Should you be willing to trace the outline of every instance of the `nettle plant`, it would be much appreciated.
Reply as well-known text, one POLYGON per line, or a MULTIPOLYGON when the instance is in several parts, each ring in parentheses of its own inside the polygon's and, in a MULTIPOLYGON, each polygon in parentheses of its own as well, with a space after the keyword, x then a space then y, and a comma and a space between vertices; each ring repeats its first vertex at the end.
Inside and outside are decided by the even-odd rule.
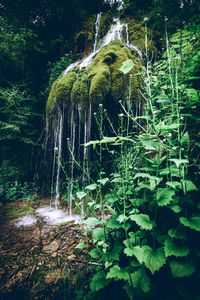
MULTIPOLYGON (((199 57, 194 50, 198 48, 199 34, 194 37, 193 33, 185 29, 176 33, 170 40, 166 37, 167 48, 162 59, 152 65, 148 58, 148 43, 146 39, 146 57, 147 61, 144 76, 144 88, 142 92, 144 100, 144 114, 135 117, 127 100, 121 103, 123 112, 119 117, 121 124, 118 134, 113 137, 101 137, 101 141, 92 141, 88 144, 119 148, 118 155, 114 154, 115 166, 116 171, 105 178, 101 177, 98 182, 86 187, 83 193, 88 194, 96 190, 100 193, 101 202, 102 220, 92 216, 85 221, 87 231, 92 233, 95 248, 88 253, 94 261, 100 263, 90 285, 92 298, 95 293, 116 281, 122 286, 130 299, 140 299, 144 298, 159 299, 198 299, 199 259, 200 254, 198 242, 200 235, 200 212, 198 183, 199 179, 199 158, 193 156, 194 151, 200 144, 190 140, 193 133, 188 132, 188 120, 192 119, 195 111, 195 120, 199 119, 196 112, 199 105, 199 93, 191 84, 198 77, 194 75, 194 67, 190 65, 190 70, 184 68, 192 61, 198 61, 199 57), (102 193, 103 186, 108 186, 106 194, 102 193), (193 56, 188 55, 188 46, 193 56), (171 282, 170 288, 167 284, 171 282)), ((133 67, 130 61, 126 61, 120 70, 126 74, 133 67)))

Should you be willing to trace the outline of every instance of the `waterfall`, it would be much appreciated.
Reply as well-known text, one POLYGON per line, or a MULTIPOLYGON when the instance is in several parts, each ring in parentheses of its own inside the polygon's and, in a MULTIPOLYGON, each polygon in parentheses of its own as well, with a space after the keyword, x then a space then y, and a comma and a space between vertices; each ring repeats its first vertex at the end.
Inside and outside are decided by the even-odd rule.
POLYGON ((98 13, 97 16, 95 26, 95 40, 93 50, 94 53, 96 50, 98 40, 98 36, 100 25, 100 23, 102 12, 98 13))
MULTIPOLYGON (((77 176, 76 162, 81 161, 82 174, 81 176, 83 188, 87 183, 87 165, 89 158, 89 152, 85 144, 89 142, 91 137, 91 123, 92 107, 90 102, 83 106, 80 102, 76 107, 74 102, 71 109, 66 110, 65 106, 58 107, 57 112, 53 117, 56 124, 53 135, 53 144, 54 150, 51 163, 52 168, 51 183, 51 201, 52 203, 54 190, 55 190, 55 208, 58 209, 60 196, 60 178, 61 168, 62 150, 63 138, 64 116, 68 114, 70 126, 70 129, 65 127, 65 133, 68 129, 67 135, 70 136, 70 143, 69 150, 71 159, 70 160, 68 175, 69 179, 69 187, 68 191, 69 197, 69 207, 68 211, 70 216, 72 215, 73 190, 75 185, 74 180, 75 176, 77 176), (80 152, 80 147, 83 143, 83 150, 80 152)), ((87 68, 90 64, 98 52, 104 47, 109 45, 111 41, 118 40, 122 41, 128 48, 137 52, 142 59, 142 53, 137 47, 130 44, 128 24, 121 23, 119 18, 113 18, 114 24, 112 24, 109 30, 99 45, 99 33, 102 13, 101 12, 97 14, 95 25, 95 34, 93 48, 92 52, 86 57, 78 61, 73 63, 64 71, 63 76, 76 67, 83 68, 83 67, 87 68)), ((118 9, 123 5, 124 1, 108 0, 104 2, 108 2, 111 6, 117 3, 119 4, 118 9)), ((141 108, 139 103, 138 110, 138 116, 141 112, 141 108)))
POLYGON ((116 23, 113 24, 103 40, 101 44, 97 50, 97 47, 98 35, 100 24, 101 14, 103 13, 101 13, 97 15, 97 16, 95 28, 96 28, 95 35, 95 41, 94 45, 93 50, 87 57, 68 66, 66 70, 64 71, 63 76, 65 75, 71 70, 79 66, 79 68, 88 67, 97 53, 104 47, 110 44, 111 41, 118 39, 122 41, 126 45, 130 48, 136 50, 139 54, 141 57, 141 51, 136 47, 129 44, 128 25, 129 24, 122 24, 119 19, 120 18, 115 18, 112 20, 116 23), (126 30, 126 37, 124 37, 123 32, 124 26, 126 30))
POLYGON ((111 7, 115 4, 117 4, 118 5, 117 10, 121 10, 122 9, 124 5, 124 1, 122 0, 104 0, 104 3, 108 3, 111 7))

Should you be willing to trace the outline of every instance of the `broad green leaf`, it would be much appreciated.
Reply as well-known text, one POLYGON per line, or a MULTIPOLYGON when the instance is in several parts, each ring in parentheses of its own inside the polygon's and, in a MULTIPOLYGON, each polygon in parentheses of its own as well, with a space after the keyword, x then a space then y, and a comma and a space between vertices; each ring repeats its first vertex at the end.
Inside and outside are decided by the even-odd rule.
POLYGON ((200 231, 200 217, 196 216, 192 217, 190 219, 183 217, 182 217, 179 219, 181 224, 182 224, 187 227, 188 227, 197 231, 200 231))
POLYGON ((143 248, 139 246, 135 246, 133 247, 128 247, 124 249, 124 253, 128 256, 135 256, 141 265, 144 260, 144 257, 143 248))
POLYGON ((191 275, 195 272, 195 268, 194 264, 188 261, 181 261, 171 260, 169 263, 171 270, 172 276, 175 278, 179 278, 186 277, 191 275))
POLYGON ((108 220, 107 227, 110 228, 114 229, 118 229, 122 227, 122 225, 117 221, 118 215, 117 215, 113 217, 108 220))
POLYGON ((186 256, 188 255, 190 250, 189 249, 187 246, 179 246, 175 241, 168 239, 166 241, 165 239, 164 248, 165 255, 166 257, 171 256, 181 257, 186 256))
POLYGON ((183 186, 183 190, 186 192, 196 191, 198 190, 197 188, 191 180, 186 180, 182 179, 181 181, 183 186))
POLYGON ((180 168, 178 167, 182 164, 187 164, 190 162, 186 159, 169 159, 169 161, 171 161, 175 163, 177 168, 180 168))
POLYGON ((176 181, 170 181, 165 183, 167 184, 165 185, 172 187, 174 189, 180 189, 181 187, 181 186, 180 182, 176 181))
POLYGON ((157 248, 159 249, 153 250, 151 247, 147 246, 143 246, 144 254, 144 260, 145 266, 152 272, 150 273, 154 274, 156 270, 157 271, 166 263, 166 259, 164 253, 163 247, 157 248))
POLYGON ((169 188, 165 188, 161 189, 158 189, 157 192, 157 201, 159 206, 165 206, 169 204, 173 199, 174 194, 175 196, 175 191, 169 188))
POLYGON ((113 249, 112 248, 111 252, 107 252, 106 255, 106 257, 110 260, 115 260, 119 261, 119 256, 121 251, 123 247, 118 245, 115 245, 113 249))
POLYGON ((100 249, 96 248, 94 249, 92 249, 89 253, 90 256, 95 259, 99 257, 101 253, 100 249))
POLYGON ((104 228, 100 228, 102 227, 99 228, 95 228, 93 231, 93 238, 96 240, 104 240, 104 228))
POLYGON ((84 249, 86 247, 85 242, 81 242, 74 248, 80 249, 84 249))
POLYGON ((100 220, 94 217, 91 217, 87 219, 84 221, 84 224, 89 228, 90 227, 94 227, 102 223, 102 220, 100 220))
POLYGON ((94 183, 94 184, 87 185, 85 188, 87 190, 93 191, 94 190, 98 187, 98 185, 94 183))
POLYGON ((76 195, 80 201, 81 199, 82 201, 82 197, 83 199, 87 194, 84 192, 77 192, 76 195))
POLYGON ((142 229, 151 230, 153 227, 153 225, 149 218, 149 216, 145 214, 132 214, 134 215, 130 215, 130 219, 136 222, 136 224, 142 228, 142 229))
POLYGON ((128 218, 127 216, 123 215, 119 215, 119 217, 117 219, 118 222, 121 223, 125 222, 128 218))
POLYGON ((127 281, 129 280, 129 274, 126 269, 121 269, 118 265, 114 265, 116 266, 113 266, 107 274, 106 279, 124 280, 127 281))
POLYGON ((105 197, 108 202, 111 203, 117 202, 119 199, 117 195, 113 194, 107 194, 105 197))
POLYGON ((106 280, 106 275, 104 271, 100 271, 96 273, 92 279, 90 286, 91 290, 94 291, 98 291, 106 286, 110 283, 110 280, 106 280))
POLYGON ((129 299, 132 300, 135 298, 135 290, 133 286, 131 284, 127 283, 124 285, 124 290, 125 290, 127 294, 129 299))
POLYGON ((98 181, 100 184, 105 185, 109 180, 109 178, 101 178, 103 179, 99 179, 98 181))
POLYGON ((122 74, 127 74, 134 66, 133 60, 131 59, 127 59, 129 60, 124 61, 121 68, 118 69, 124 73, 122 74))
POLYGON ((176 213, 177 213, 181 212, 182 208, 178 205, 174 204, 173 205, 169 205, 169 208, 176 213))
POLYGON ((158 141, 148 140, 144 140, 143 139, 142 144, 146 150, 151 150, 158 151, 159 147, 159 143, 158 141))
POLYGON ((186 233, 184 228, 180 228, 180 226, 175 229, 170 229, 168 230, 168 234, 171 238, 178 239, 185 239, 187 238, 186 233))
POLYGON ((133 179, 142 178, 148 178, 150 182, 151 185, 153 182, 156 182, 157 185, 164 179, 161 177, 152 176, 148 173, 137 173, 133 178, 133 179))
POLYGON ((131 274, 131 280, 133 284, 134 288, 139 288, 145 293, 149 292, 150 288, 151 285, 150 280, 145 271, 143 268, 140 268, 140 269, 131 274))

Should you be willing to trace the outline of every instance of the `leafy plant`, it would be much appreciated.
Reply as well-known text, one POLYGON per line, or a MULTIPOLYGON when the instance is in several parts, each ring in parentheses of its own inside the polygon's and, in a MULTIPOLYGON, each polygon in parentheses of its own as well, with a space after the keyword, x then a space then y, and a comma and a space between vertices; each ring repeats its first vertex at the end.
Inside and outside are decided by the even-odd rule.
MULTIPOLYGON (((192 138, 194 131, 190 129, 192 120, 199 120, 199 92, 195 88, 194 82, 198 77, 193 67, 187 68, 191 64, 195 64, 199 59, 199 54, 195 54, 194 60, 187 54, 188 44, 192 51, 198 50, 199 32, 193 40, 193 32, 185 29, 177 32, 170 40, 166 37, 166 51, 161 60, 152 65, 148 58, 148 42, 146 38, 146 56, 147 64, 143 78, 144 82, 143 98, 145 103, 144 115, 135 116, 127 100, 120 103, 123 111, 119 118, 120 128, 115 137, 105 137, 101 130, 99 140, 89 142, 87 146, 101 147, 105 146, 111 152, 110 148, 119 147, 120 151, 114 151, 113 159, 116 171, 105 178, 100 177, 97 183, 87 186, 84 191, 78 193, 81 197, 98 190, 101 192, 101 205, 102 219, 90 218, 85 222, 88 231, 93 235, 94 249, 90 252, 91 258, 102 265, 91 281, 91 290, 97 292, 102 289, 112 281, 119 281, 130 299, 139 299, 148 297, 150 291, 156 297, 162 293, 158 286, 157 294, 151 287, 154 283, 156 273, 161 274, 158 281, 161 285, 167 276, 174 280, 178 278, 187 278, 192 275, 196 281, 197 275, 196 271, 199 265, 199 249, 195 241, 198 235, 200 217, 198 204, 196 200, 199 196, 199 160, 195 153, 192 138), (104 194, 100 184, 106 185, 108 191, 104 194), (195 171, 195 177, 190 171, 190 165, 195 171)), ((131 61, 126 61, 120 69, 125 73, 132 67, 131 61)), ((179 295, 181 288, 167 292, 169 297, 173 294, 179 295)))

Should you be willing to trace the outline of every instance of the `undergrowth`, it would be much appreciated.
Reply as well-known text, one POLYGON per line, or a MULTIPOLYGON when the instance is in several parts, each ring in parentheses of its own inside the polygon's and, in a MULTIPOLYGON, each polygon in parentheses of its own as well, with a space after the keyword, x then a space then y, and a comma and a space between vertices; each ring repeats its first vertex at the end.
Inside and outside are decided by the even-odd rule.
MULTIPOLYGON (((200 236, 199 173, 200 168, 199 155, 200 142, 199 137, 200 104, 198 87, 200 54, 199 43, 199 26, 179 30, 169 40, 166 32, 166 49, 161 60, 153 63, 149 60, 148 41, 146 37, 146 51, 145 55, 146 65, 143 72, 143 90, 140 91, 144 100, 144 113, 136 115, 128 99, 120 101, 122 112, 119 116, 120 128, 117 132, 111 128, 116 134, 110 137, 104 137, 101 124, 99 141, 90 141, 87 146, 93 145, 100 153, 100 173, 98 181, 89 185, 82 191, 77 193, 80 200, 84 201, 84 197, 91 197, 98 194, 98 204, 95 199, 90 201, 90 205, 93 209, 94 215, 85 221, 86 231, 93 236, 94 249, 90 251, 91 260, 99 264, 90 283, 90 292, 86 283, 78 294, 76 299, 107 299, 106 292, 111 288, 116 299, 124 299, 123 290, 129 299, 199 299, 199 258, 200 252, 198 240, 200 236), (102 153, 105 149, 112 155, 115 168, 114 172, 105 176, 103 170, 102 153), (95 214, 100 208, 102 219, 97 218, 95 214)), ((122 73, 128 73, 133 66, 130 61, 126 61, 121 68, 122 73)), ((103 108, 99 107, 100 121, 103 108)), ((133 93, 130 84, 129 93, 133 93)))

